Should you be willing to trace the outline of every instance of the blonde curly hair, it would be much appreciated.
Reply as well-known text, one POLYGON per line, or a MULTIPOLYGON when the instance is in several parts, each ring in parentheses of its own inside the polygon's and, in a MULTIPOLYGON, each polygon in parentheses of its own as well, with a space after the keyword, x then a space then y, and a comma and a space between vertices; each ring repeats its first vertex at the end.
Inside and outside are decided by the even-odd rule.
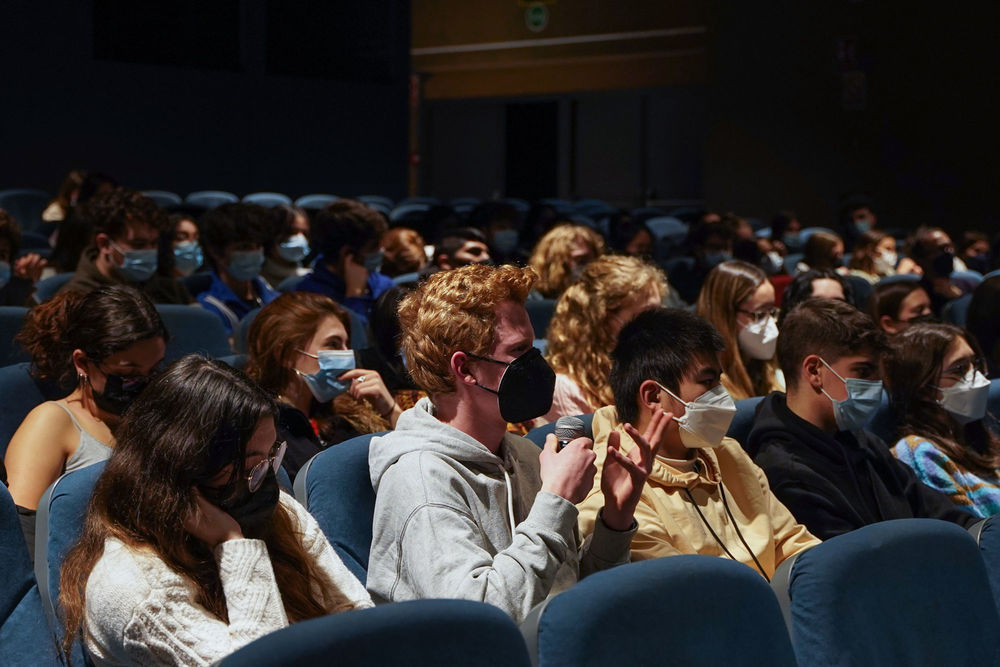
POLYGON ((609 320, 623 309, 644 298, 653 288, 661 300, 669 293, 669 287, 665 275, 658 267, 634 257, 611 255, 599 258, 587 265, 578 281, 567 289, 558 301, 548 332, 548 361, 555 371, 568 376, 579 386, 587 400, 594 409, 615 403, 608 379, 612 365, 610 354, 616 343, 609 320))
POLYGON ((497 305, 504 301, 513 301, 523 304, 536 278, 532 269, 509 266, 491 267, 482 265, 471 265, 434 274, 401 302, 399 308, 400 325, 403 332, 402 347, 411 378, 430 395, 453 393, 456 388, 450 370, 451 355, 459 350, 475 354, 487 354, 493 344, 497 305))
POLYGON ((572 262, 572 251, 577 240, 592 249, 594 260, 604 255, 604 240, 598 233, 586 227, 570 224, 561 224, 548 231, 536 244, 529 261, 529 266, 538 274, 538 281, 535 287, 546 298, 558 298, 573 281, 572 262))

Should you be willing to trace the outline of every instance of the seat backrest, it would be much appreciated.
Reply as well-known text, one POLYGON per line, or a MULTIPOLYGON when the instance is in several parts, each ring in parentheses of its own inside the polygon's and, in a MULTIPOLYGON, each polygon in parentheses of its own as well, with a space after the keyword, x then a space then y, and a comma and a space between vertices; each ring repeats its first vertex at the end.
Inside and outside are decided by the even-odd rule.
POLYGON ((999 608, 1000 606, 1000 521, 995 517, 990 517, 977 524, 976 538, 985 564, 988 578, 993 597, 999 608))
POLYGON ((315 193, 302 196, 295 201, 295 205, 301 208, 309 210, 318 210, 323 208, 328 204, 338 200, 339 196, 328 194, 315 193))
POLYGON ((174 192, 159 190, 148 190, 141 193, 153 201, 158 207, 165 208, 183 204, 183 200, 181 196, 174 192))
POLYGON ((524 641, 512 619, 492 605, 464 600, 427 599, 407 601, 326 616, 295 624, 263 637, 237 651, 219 663, 220 667, 283 667, 290 664, 299 667, 325 666, 334 663, 342 667, 370 667, 374 665, 409 665, 415 667, 472 664, 485 667, 528 667, 530 661, 524 641))
POLYGON ((58 604, 59 588, 59 575, 62 563, 81 533, 88 503, 97 480, 104 469, 107 461, 103 461, 62 475, 46 490, 39 502, 36 515, 35 558, 34 568, 46 616, 56 633, 61 636, 63 629, 55 613, 58 604))
POLYGON ((860 310, 865 311, 869 297, 873 289, 873 284, 861 276, 853 275, 847 275, 842 278, 850 284, 853 292, 853 305, 860 310))
MULTIPOLYGON (((530 440, 541 448, 544 446, 547 435, 554 432, 556 422, 554 421, 532 429, 524 436, 530 440)), ((584 422, 585 430, 585 436, 589 438, 593 438, 593 421, 594 415, 590 413, 575 416, 584 422)))
POLYGON ((59 664, 58 654, 52 630, 46 619, 27 549, 25 545, 15 504, 5 486, 0 485, 0 566, 4 574, 0 577, 0 665, 7 667, 33 667, 59 664))
POLYGON ((548 327, 554 313, 556 301, 552 299, 532 299, 525 302, 525 306, 535 334, 536 338, 545 338, 548 327))
POLYGON ((235 194, 225 191, 203 191, 193 192, 187 195, 184 203, 208 209, 227 203, 235 203, 240 200, 235 194))
POLYGON ((0 306, 0 365, 7 365, 29 360, 28 353, 13 339, 22 328, 28 308, 20 306, 0 306))
POLYGON ((61 398, 69 393, 53 382, 37 380, 30 375, 31 366, 28 361, 17 364, 0 367, 0 394, 2 401, 0 412, 0 459, 4 456, 9 441, 29 412, 42 402, 61 398))
POLYGON ((968 313, 972 298, 972 293, 968 293, 955 298, 944 305, 942 312, 942 319, 946 322, 954 324, 958 326, 965 326, 968 318, 968 313))
POLYGON ((528 622, 522 624, 530 652, 537 652, 537 664, 553 667, 576 665, 639 665, 670 664, 694 666, 722 665, 795 667, 794 655, 775 595, 761 575, 741 563, 713 556, 681 555, 628 564, 593 574, 548 601, 538 618, 536 632, 528 622), (636 640, 636 623, 641 618, 643 623, 653 619, 660 628, 684 628, 670 635, 668 642, 636 640))
POLYGON ((764 397, 752 397, 745 399, 735 401, 737 411, 728 429, 727 436, 733 438, 742 445, 746 444, 750 432, 754 424, 757 408, 764 397))
POLYGON ((284 293, 295 291, 297 286, 307 275, 292 275, 282 280, 276 287, 279 292, 284 293))
POLYGON ((189 353, 201 353, 213 357, 230 356, 233 352, 230 346, 228 335, 219 317, 215 314, 202 308, 187 305, 169 304, 157 304, 156 307, 170 335, 164 361, 171 361, 189 353))
POLYGON ((262 308, 258 307, 248 312, 239 322, 233 331, 233 345, 234 351, 238 354, 246 354, 248 351, 248 336, 250 327, 254 319, 262 308))
POLYGON ((366 581, 372 536, 372 523, 375 505, 375 493, 371 485, 368 464, 368 451, 371 438, 378 434, 365 434, 332 446, 313 457, 299 470, 294 483, 296 497, 314 517, 329 541, 345 564, 360 581, 366 581))
POLYGON ((38 303, 43 303, 54 296, 59 290, 65 284, 74 276, 74 273, 68 272, 54 274, 53 275, 38 281, 35 286, 34 300, 38 303))
POLYGON ((46 191, 32 189, 11 189, 0 191, 0 207, 9 213, 19 224, 22 230, 34 230, 41 224, 41 215, 48 203, 53 198, 46 191))
POLYGON ((882 665, 1000 664, 1000 620, 980 550, 972 536, 955 524, 934 519, 905 519, 876 523, 833 538, 799 555, 791 569, 787 584, 793 645, 800 665, 882 665))
POLYGON ((251 203, 270 208, 280 205, 288 205, 292 204, 291 198, 285 194, 274 192, 256 192, 245 195, 242 200, 245 203, 251 203))
POLYGON ((202 293, 207 291, 211 288, 212 282, 212 274, 209 272, 197 272, 181 278, 181 281, 192 296, 196 297, 202 293))

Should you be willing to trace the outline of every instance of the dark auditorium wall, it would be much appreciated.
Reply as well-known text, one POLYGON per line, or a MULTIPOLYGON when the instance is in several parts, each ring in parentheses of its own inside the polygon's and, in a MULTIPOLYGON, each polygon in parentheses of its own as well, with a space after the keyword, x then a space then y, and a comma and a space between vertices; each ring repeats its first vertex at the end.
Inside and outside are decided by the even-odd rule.
POLYGON ((783 206, 797 209, 806 224, 828 224, 835 220, 838 203, 845 194, 861 191, 875 197, 881 224, 910 229, 921 223, 941 224, 953 232, 975 226, 990 232, 997 232, 995 190, 1000 177, 1000 134, 996 129, 995 88, 1000 61, 995 54, 996 3, 959 3, 934 7, 864 0, 811 3, 777 0, 765 3, 713 2, 712 16, 710 109, 712 115, 705 158, 705 191, 710 206, 766 216, 783 206))
POLYGON ((133 3, 122 0, 7 0, 0 9, 0 187, 41 187, 53 191, 66 171, 78 167, 106 171, 128 186, 187 192, 211 187, 241 193, 272 188, 294 196, 308 192, 404 194, 407 162, 407 78, 409 70, 409 1, 385 0, 351 3, 293 0, 181 0, 133 3), (156 50, 171 50, 162 35, 175 29, 192 41, 166 65, 156 50), (130 10, 148 29, 129 31, 119 24, 130 10), (206 47, 205 34, 218 40, 206 47))

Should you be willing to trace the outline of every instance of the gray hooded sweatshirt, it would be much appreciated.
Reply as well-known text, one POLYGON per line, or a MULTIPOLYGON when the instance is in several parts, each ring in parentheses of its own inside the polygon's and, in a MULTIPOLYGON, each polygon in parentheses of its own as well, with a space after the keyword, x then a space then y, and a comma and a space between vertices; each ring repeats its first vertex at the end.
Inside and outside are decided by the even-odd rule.
POLYGON ((375 602, 428 598, 457 598, 488 602, 503 609, 519 623, 538 602, 572 584, 583 574, 627 562, 633 531, 613 531, 598 520, 593 536, 580 548, 577 529, 577 507, 555 494, 540 491, 539 448, 529 440, 507 433, 497 455, 465 433, 436 419, 432 403, 426 398, 402 414, 393 433, 372 439, 369 452, 369 468, 376 499, 367 586, 375 602))

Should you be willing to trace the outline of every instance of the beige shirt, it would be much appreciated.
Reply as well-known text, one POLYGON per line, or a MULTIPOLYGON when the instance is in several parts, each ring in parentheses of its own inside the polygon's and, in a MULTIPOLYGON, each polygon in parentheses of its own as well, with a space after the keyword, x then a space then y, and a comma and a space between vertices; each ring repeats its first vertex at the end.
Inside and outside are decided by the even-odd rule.
MULTIPOLYGON (((779 564, 788 557, 821 542, 800 524, 770 490, 764 472, 756 466, 735 440, 726 437, 718 448, 694 450, 698 464, 694 470, 683 471, 673 467, 660 457, 656 458, 635 513, 638 529, 631 545, 631 557, 635 561, 671 555, 695 554, 729 557, 706 525, 706 520, 734 558, 757 570, 753 559, 739 537, 746 541, 767 576, 771 577, 779 564), (731 520, 722 499, 722 486, 732 515, 731 520), (685 490, 689 491, 705 519, 700 516, 685 490)), ((608 436, 612 430, 621 430, 614 407, 606 407, 596 411, 594 419, 594 448, 598 470, 593 489, 580 505, 579 522, 582 536, 592 532, 598 510, 604 505, 599 481, 607 453, 608 436)), ((631 438, 622 431, 621 450, 625 454, 634 447, 631 438)))

